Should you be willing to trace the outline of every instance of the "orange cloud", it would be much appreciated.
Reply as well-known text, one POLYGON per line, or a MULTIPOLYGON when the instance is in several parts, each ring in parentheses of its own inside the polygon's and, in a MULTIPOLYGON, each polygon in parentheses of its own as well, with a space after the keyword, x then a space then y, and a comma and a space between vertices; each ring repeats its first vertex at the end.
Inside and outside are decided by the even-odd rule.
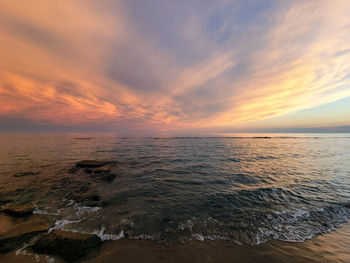
POLYGON ((350 37, 348 33, 350 4, 345 1, 324 1, 313 2, 297 1, 263 10, 260 15, 262 20, 243 22, 237 18, 245 1, 238 1, 234 9, 227 1, 218 1, 216 8, 209 5, 200 10, 193 2, 182 12, 183 5, 159 3, 151 10, 137 8, 127 1, 86 2, 36 1, 35 5, 22 1, 7 1, 0 2, 0 116, 14 116, 34 120, 42 120, 56 124, 81 124, 93 122, 108 123, 125 120, 138 121, 166 129, 173 127, 208 127, 227 126, 279 116, 291 112, 321 105, 350 95, 350 37), (169 10, 175 10, 175 17, 171 21, 169 10), (211 18, 214 22, 215 30, 210 29, 211 18), (230 16, 224 12, 233 8, 230 16), (146 13, 158 11, 157 16, 146 13))

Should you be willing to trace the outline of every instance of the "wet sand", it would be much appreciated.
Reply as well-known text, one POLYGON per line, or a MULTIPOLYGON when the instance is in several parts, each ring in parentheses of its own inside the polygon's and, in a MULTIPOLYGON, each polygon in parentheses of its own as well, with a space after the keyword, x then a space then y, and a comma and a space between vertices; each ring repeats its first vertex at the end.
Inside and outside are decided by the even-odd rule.
MULTIPOLYGON (((271 241, 261 245, 255 246, 242 246, 226 241, 194 241, 181 245, 167 246, 150 241, 142 240, 134 240, 124 239, 106 242, 102 245, 94 250, 88 255, 77 261, 86 263, 99 262, 208 262, 329 262, 350 262, 350 222, 347 222, 333 232, 319 236, 301 243, 295 243, 276 241, 271 241)), ((47 255, 37 255, 31 252, 25 253, 23 251, 19 253, 12 252, 4 255, 0 255, 0 262, 18 263, 19 262, 64 262, 60 259, 47 255)))

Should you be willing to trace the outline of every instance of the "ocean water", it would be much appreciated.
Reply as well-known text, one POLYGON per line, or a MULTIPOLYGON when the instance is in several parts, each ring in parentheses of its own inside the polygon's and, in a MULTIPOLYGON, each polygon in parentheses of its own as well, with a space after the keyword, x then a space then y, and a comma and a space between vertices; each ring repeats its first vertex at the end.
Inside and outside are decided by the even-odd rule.
POLYGON ((113 240, 122 238, 155 240, 166 243, 185 243, 190 240, 228 240, 241 244, 257 245, 272 240, 299 242, 331 231, 350 219, 350 134, 310 135, 306 136, 288 135, 267 137, 245 136, 219 137, 126 138, 109 135, 0 135, 0 202, 4 203, 8 200, 19 205, 35 205, 34 213, 48 217, 54 221, 53 229, 58 229, 97 234, 104 240, 113 240), (102 180, 97 172, 74 168, 80 160, 101 160, 109 162, 106 166, 116 177, 112 180, 102 180))

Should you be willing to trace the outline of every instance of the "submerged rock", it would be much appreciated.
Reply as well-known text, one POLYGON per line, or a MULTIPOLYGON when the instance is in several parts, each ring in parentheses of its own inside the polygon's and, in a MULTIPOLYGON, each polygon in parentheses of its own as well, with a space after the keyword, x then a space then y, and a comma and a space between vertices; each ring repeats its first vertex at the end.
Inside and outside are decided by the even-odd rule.
POLYGON ((77 163, 76 166, 70 169, 70 173, 74 173, 73 174, 77 173, 80 175, 85 173, 91 175, 92 178, 99 179, 110 182, 113 181, 116 176, 116 174, 112 173, 110 169, 110 167, 111 163, 109 162, 104 161, 88 160, 84 160, 77 163))
POLYGON ((112 171, 107 168, 105 168, 101 167, 103 168, 93 169, 89 168, 85 169, 85 172, 91 175, 95 178, 104 180, 105 181, 111 181, 117 176, 114 174, 110 172, 112 171))
POLYGON ((0 200, 0 206, 6 205, 7 204, 13 202, 13 200, 6 199, 4 200, 0 200))
POLYGON ((14 250, 20 247, 25 243, 29 242, 32 238, 41 233, 48 231, 52 224, 46 219, 44 217, 35 215, 28 220, 19 224, 14 224, 13 227, 4 233, 0 234, 0 253, 6 253, 14 250))
POLYGON ((8 205, 4 207, 3 206, 2 212, 10 216, 19 218, 22 217, 26 217, 32 214, 35 208, 30 205, 8 205))
POLYGON ((14 177, 19 177, 28 176, 40 174, 40 172, 22 172, 14 174, 14 177))
POLYGON ((96 168, 101 167, 106 165, 107 163, 106 161, 90 160, 83 160, 76 163, 76 167, 83 168, 96 168))
POLYGON ((100 167, 102 168, 91 169, 93 168, 86 168, 85 171, 86 173, 91 174, 106 174, 111 173, 110 169, 109 169, 105 167, 100 167))
POLYGON ((80 193, 75 192, 77 193, 73 193, 67 196, 70 199, 80 203, 86 206, 91 207, 103 207, 107 206, 107 202, 100 199, 102 197, 96 194, 80 193))
POLYGON ((111 182, 112 181, 113 181, 116 176, 115 174, 109 173, 107 174, 101 174, 100 178, 105 181, 111 182))
POLYGON ((47 234, 40 237, 35 244, 33 244, 31 248, 36 252, 41 253, 45 253, 59 256, 65 260, 69 262, 80 258, 84 256, 90 252, 90 251, 102 243, 101 239, 97 235, 68 232, 59 230, 55 230, 52 232, 47 234))
POLYGON ((111 172, 111 170, 107 168, 101 167, 102 168, 94 169, 93 172, 95 174, 110 174, 111 172))
POLYGON ((86 200, 87 199, 91 201, 100 201, 101 199, 101 197, 100 196, 96 194, 91 194, 93 195, 87 196, 86 200))
POLYGON ((85 173, 91 175, 92 178, 99 179, 110 182, 113 181, 116 176, 116 174, 112 173, 110 169, 112 162, 103 161, 91 160, 84 160, 77 163, 76 162, 76 166, 70 169, 69 172, 74 174, 77 173, 80 175, 85 173))

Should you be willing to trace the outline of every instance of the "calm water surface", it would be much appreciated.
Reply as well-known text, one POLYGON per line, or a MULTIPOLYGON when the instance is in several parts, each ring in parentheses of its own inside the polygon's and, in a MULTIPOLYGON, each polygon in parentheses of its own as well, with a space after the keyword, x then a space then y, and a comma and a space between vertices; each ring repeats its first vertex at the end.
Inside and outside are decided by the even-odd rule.
POLYGON ((12 200, 20 205, 33 204, 36 208, 34 213, 50 217, 56 222, 54 228, 97 234, 104 240, 124 238, 149 239, 165 242, 185 242, 189 240, 230 240, 240 244, 260 244, 272 239, 299 242, 331 231, 350 218, 350 139, 348 134, 333 136, 296 136, 264 138, 242 137, 133 138, 122 138, 113 136, 95 135, 90 137, 73 135, 1 135, 0 140, 0 200, 12 200), (110 182, 102 180, 82 170, 71 172, 77 161, 87 159, 110 161, 108 167, 117 178, 110 182), (25 176, 13 176, 22 172, 34 172, 25 176))

